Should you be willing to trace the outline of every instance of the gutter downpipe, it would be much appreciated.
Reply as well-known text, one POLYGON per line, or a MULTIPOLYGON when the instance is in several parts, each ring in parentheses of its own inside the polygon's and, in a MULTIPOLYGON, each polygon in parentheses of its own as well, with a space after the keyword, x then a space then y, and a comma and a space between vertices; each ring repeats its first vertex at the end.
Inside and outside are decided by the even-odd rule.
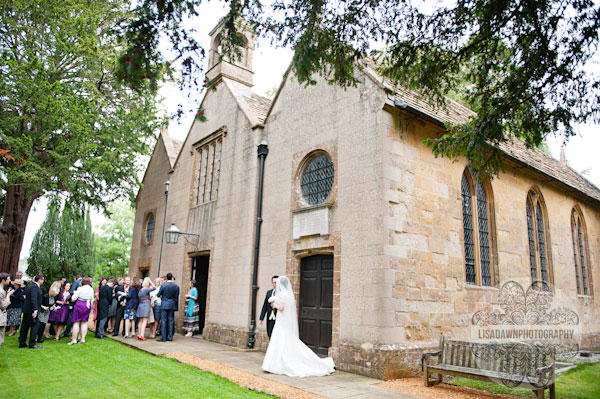
POLYGON ((257 284, 258 264, 259 257, 260 235, 262 221, 262 198, 263 190, 264 168, 265 159, 268 154, 268 144, 265 140, 258 145, 257 154, 259 158, 259 181, 257 201, 257 214, 255 235, 254 258, 253 265, 252 284, 251 317, 248 338, 248 349, 253 349, 255 345, 256 310, 257 294, 258 288, 257 284))
POLYGON ((162 252, 165 232, 166 215, 167 211, 168 198, 170 181, 168 180, 164 183, 165 185, 165 204, 163 217, 163 221, 161 239, 160 249, 159 253, 158 268, 157 277, 160 277, 160 269, 162 256, 162 252))

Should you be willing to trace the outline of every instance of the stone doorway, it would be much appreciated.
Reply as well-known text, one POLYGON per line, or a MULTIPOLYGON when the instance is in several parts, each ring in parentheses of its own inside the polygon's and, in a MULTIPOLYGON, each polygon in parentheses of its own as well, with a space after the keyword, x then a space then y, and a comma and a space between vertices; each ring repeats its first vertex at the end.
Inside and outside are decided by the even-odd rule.
POLYGON ((205 323, 208 284, 208 276, 210 260, 210 256, 206 255, 207 256, 197 256, 192 258, 192 274, 191 279, 196 281, 196 285, 198 292, 199 318, 199 324, 200 332, 202 333, 205 323))
POLYGON ((301 262, 300 285, 300 306, 299 319, 300 339, 316 353, 321 356, 328 356, 328 349, 332 343, 332 318, 333 296, 333 255, 316 255, 302 258, 301 262))

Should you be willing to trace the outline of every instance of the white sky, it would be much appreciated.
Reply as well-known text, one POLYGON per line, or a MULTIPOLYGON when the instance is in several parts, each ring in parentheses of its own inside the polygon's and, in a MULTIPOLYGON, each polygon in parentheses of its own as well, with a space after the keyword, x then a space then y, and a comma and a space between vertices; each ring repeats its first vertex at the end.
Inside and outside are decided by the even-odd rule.
MULTIPOLYGON (((570 165, 598 187, 600 187, 600 137, 598 125, 580 126, 580 135, 571 139, 567 144, 565 148, 566 157, 570 165)), ((292 51, 288 49, 273 49, 267 41, 263 43, 258 42, 254 57, 253 69, 255 73, 254 78, 254 91, 259 94, 279 85, 292 57, 292 51)), ((206 49, 210 49, 210 44, 208 34, 226 12, 225 5, 221 2, 211 2, 200 6, 200 16, 193 25, 196 30, 195 37, 206 49)), ((34 204, 28 220, 23 247, 21 253, 21 258, 27 257, 35 233, 41 225, 45 217, 47 202, 44 198, 34 204)), ((186 97, 174 84, 161 89, 160 94, 165 98, 164 107, 170 113, 175 112, 179 103, 186 97)), ((169 133, 183 141, 191 125, 194 115, 190 114, 183 117, 180 124, 173 120, 169 127, 169 133)), ((551 138, 547 141, 554 157, 558 159, 563 138, 551 138)), ((103 222, 103 216, 95 212, 92 216, 94 227, 103 222)), ((184 104, 184 109, 190 108, 184 104)))

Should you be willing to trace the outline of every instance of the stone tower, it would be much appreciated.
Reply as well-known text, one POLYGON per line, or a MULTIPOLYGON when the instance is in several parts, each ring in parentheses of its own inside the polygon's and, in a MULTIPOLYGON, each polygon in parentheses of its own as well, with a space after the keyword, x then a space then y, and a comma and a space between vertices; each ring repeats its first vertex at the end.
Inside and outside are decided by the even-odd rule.
POLYGON ((255 36, 252 29, 247 21, 241 20, 236 23, 237 29, 244 43, 241 49, 241 58, 232 60, 227 56, 221 57, 221 34, 224 28, 224 20, 221 20, 213 30, 209 33, 211 40, 211 47, 209 53, 209 63, 206 75, 209 81, 214 85, 218 84, 223 77, 236 81, 249 87, 253 87, 253 72, 252 67, 253 55, 255 47, 255 36))

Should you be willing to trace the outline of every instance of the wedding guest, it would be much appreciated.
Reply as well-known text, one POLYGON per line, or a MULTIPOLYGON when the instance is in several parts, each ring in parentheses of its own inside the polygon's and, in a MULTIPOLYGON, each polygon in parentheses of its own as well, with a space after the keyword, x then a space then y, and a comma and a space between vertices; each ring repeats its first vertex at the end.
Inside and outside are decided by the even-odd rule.
POLYGON ((7 322, 7 314, 6 310, 10 304, 10 299, 14 292, 14 289, 8 288, 10 281, 10 277, 8 273, 0 273, 0 349, 4 341, 5 329, 7 322))
POLYGON ((71 284, 69 282, 65 282, 60 288, 60 292, 55 302, 55 308, 51 313, 49 318, 49 322, 54 326, 55 332, 55 341, 59 341, 61 335, 66 325, 69 314, 69 305, 71 296, 70 291, 71 284))
POLYGON ((133 277, 132 284, 127 291, 126 298, 125 310, 124 314, 125 322, 125 338, 131 338, 135 333, 135 323, 136 311, 139 304, 139 295, 138 295, 141 285, 138 277, 133 277))
POLYGON ((97 328, 97 314, 98 310, 97 309, 99 298, 99 291, 102 286, 106 285, 107 280, 103 277, 101 277, 99 285, 95 290, 95 294, 94 313, 93 320, 95 327, 96 330, 97 328))
POLYGON ((74 292, 71 298, 71 302, 74 302, 75 304, 72 314, 72 325, 73 331, 71 340, 68 345, 76 344, 79 336, 80 338, 79 343, 85 343, 85 340, 87 332, 87 325, 92 306, 92 304, 94 297, 94 291, 92 287, 92 277, 86 277, 81 280, 79 288, 74 292))
POLYGON ((167 273, 167 282, 160 286, 157 296, 161 298, 161 338, 159 341, 164 342, 173 340, 174 325, 174 312, 178 310, 179 287, 173 282, 173 277, 171 273, 167 273))
MULTIPOLYGON (((129 277, 124 278, 126 279, 120 278, 118 282, 119 284, 115 289, 115 296, 118 302, 117 307, 115 318, 115 325, 113 331, 113 336, 118 336, 121 323, 121 320, 124 320, 124 314, 126 302, 126 292, 129 287, 130 281, 129 277)), ((123 321, 122 335, 125 336, 125 324, 123 321)))
MULTIPOLYGON (((69 306, 69 314, 67 323, 63 337, 69 337, 72 325, 72 319, 74 307, 75 306, 71 303, 69 306)), ((81 273, 77 273, 74 278, 73 282, 71 285, 70 293, 72 297, 74 292, 78 289, 81 283, 82 279, 82 275, 81 273)))
POLYGON ((151 304, 150 293, 156 290, 156 288, 150 278, 146 277, 143 282, 142 288, 139 292, 139 304, 137 310, 137 315, 139 318, 138 332, 137 339, 142 341, 146 340, 145 336, 145 332, 147 323, 152 311, 151 304))
POLYGON ((114 326, 115 322, 115 318, 117 310, 118 302, 116 298, 115 291, 118 284, 116 279, 113 277, 108 281, 113 280, 112 297, 111 302, 109 308, 107 324, 106 333, 113 333, 114 326))
POLYGON ((19 348, 41 349, 41 347, 36 344, 36 337, 39 326, 38 314, 41 312, 41 307, 42 295, 41 286, 44 281, 44 277, 41 273, 34 277, 34 282, 28 285, 25 294, 26 297, 23 306, 23 320, 21 326, 19 338, 19 348), (29 335, 29 345, 26 344, 28 333, 29 335))
POLYGON ((154 282, 155 285, 158 289, 151 292, 150 294, 152 311, 152 315, 154 316, 154 320, 151 324, 150 338, 155 338, 156 336, 157 330, 160 324, 160 316, 161 302, 161 298, 157 296, 159 289, 163 282, 162 278, 156 278, 154 282))
POLYGON ((44 338, 48 339, 50 338, 49 331, 50 323, 48 323, 51 310, 54 306, 55 302, 55 298, 59 293, 60 287, 60 283, 56 280, 51 286, 48 292, 42 294, 42 298, 41 311, 38 316, 40 324, 38 331, 37 338, 38 343, 44 343, 44 338))
POLYGON ((16 334, 17 329, 21 322, 22 307, 25 299, 24 295, 25 291, 23 287, 23 279, 17 279, 12 282, 14 292, 10 298, 10 304, 7 310, 7 326, 9 330, 8 336, 11 337, 16 334))
POLYGON ((270 340, 272 333, 273 329, 275 325, 277 310, 273 305, 273 300, 269 301, 271 297, 275 295, 276 289, 275 291, 278 276, 273 276, 271 280, 273 288, 267 291, 259 319, 261 326, 265 317, 267 317, 267 334, 270 340))
POLYGON ((190 288, 188 292, 185 296, 186 300, 186 312, 184 317, 183 330, 186 332, 185 337, 191 337, 195 333, 199 331, 199 312, 198 295, 198 291, 196 287, 196 281, 191 280, 189 284, 190 288))
POLYGON ((23 272, 21 271, 17 271, 15 274, 15 282, 16 280, 20 280, 23 282, 22 286, 24 290, 28 286, 28 282, 23 278, 23 272))
POLYGON ((96 338, 102 339, 104 338, 105 326, 107 322, 108 318, 109 308, 112 301, 113 292, 114 280, 111 279, 101 286, 99 292, 97 306, 96 330, 95 333, 96 338))

